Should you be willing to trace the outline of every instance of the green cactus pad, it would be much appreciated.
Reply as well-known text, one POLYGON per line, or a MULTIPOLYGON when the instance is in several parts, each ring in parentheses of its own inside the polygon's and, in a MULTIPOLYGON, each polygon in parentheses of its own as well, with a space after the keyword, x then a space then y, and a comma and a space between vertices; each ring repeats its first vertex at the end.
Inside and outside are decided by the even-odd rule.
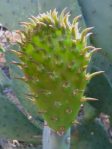
POLYGON ((112 144, 110 140, 109 141, 109 137, 106 132, 105 128, 101 125, 100 121, 92 121, 88 122, 84 121, 82 124, 77 127, 76 128, 72 134, 71 145, 71 149, 76 149, 74 148, 81 149, 106 149, 110 149, 112 148, 112 144))
MULTIPOLYGON (((98 115, 99 114, 102 112, 106 114, 111 116, 112 112, 112 89, 110 83, 110 81, 109 83, 105 75, 101 74, 103 75, 101 75, 98 77, 94 77, 89 83, 87 87, 86 93, 85 91, 86 96, 90 96, 94 98, 98 98, 99 100, 93 103, 94 102, 89 102, 89 105, 90 103, 92 107, 94 107, 98 115)), ((92 72, 96 71, 95 67, 94 69, 93 67, 92 72)))
POLYGON ((8 98, 0 94, 0 112, 1 110, 0 115, 0 135, 2 138, 13 139, 17 139, 21 141, 32 142, 36 143, 40 134, 41 136, 41 130, 34 126, 28 119, 28 118, 23 115, 17 108, 14 104, 10 102, 8 98))
POLYGON ((72 23, 69 22, 69 14, 64 11, 58 16, 58 11, 54 10, 49 12, 38 15, 40 16, 30 18, 30 22, 24 22, 21 24, 25 27, 24 31, 20 31, 21 41, 19 41, 21 51, 13 51, 17 54, 21 61, 20 63, 12 62, 18 65, 23 71, 26 77, 16 79, 21 79, 28 83, 33 93, 26 96, 32 98, 39 108, 41 113, 42 113, 44 118, 47 122, 48 126, 56 131, 61 134, 69 127, 73 124, 79 110, 80 106, 82 102, 93 98, 87 98, 83 96, 84 91, 87 84, 90 79, 95 75, 102 72, 98 72, 90 75, 86 73, 86 69, 90 60, 92 53, 98 50, 93 47, 87 45, 87 41, 88 33, 92 28, 87 28, 81 32, 79 32, 78 24, 79 16, 74 18, 72 23))

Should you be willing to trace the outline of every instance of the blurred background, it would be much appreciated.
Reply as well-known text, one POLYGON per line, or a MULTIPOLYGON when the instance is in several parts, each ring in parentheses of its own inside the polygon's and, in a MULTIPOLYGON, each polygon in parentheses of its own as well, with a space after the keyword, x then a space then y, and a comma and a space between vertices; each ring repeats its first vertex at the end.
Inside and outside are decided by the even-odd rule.
POLYGON ((54 0, 0 0, 0 23, 1 23, 5 26, 10 29, 18 29, 18 27, 20 27, 19 23, 26 20, 26 19, 32 15, 37 15, 42 12, 48 11, 50 9, 54 9, 55 7, 58 11, 62 11, 66 6, 70 12, 72 17, 78 15, 79 13, 79 11, 76 3, 77 3, 76 1, 72 0, 54 0))

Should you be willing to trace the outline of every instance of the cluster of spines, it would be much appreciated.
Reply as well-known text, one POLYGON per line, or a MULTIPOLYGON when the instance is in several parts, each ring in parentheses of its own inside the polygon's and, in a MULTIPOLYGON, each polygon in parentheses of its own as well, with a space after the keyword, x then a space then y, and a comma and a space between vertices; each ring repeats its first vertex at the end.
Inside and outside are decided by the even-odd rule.
MULTIPOLYGON (((82 79, 86 80, 83 87, 80 90, 80 87, 72 91, 72 96, 74 97, 78 94, 80 98, 79 104, 83 101, 92 100, 97 100, 93 98, 88 98, 83 96, 84 91, 85 87, 85 83, 87 82, 93 77, 101 73, 103 71, 91 73, 93 74, 86 73, 86 69, 91 57, 93 53, 101 49, 90 46, 87 46, 87 39, 91 32, 90 32, 92 28, 87 28, 80 33, 79 30, 78 24, 80 17, 80 16, 74 18, 72 24, 69 21, 69 13, 65 14, 65 10, 63 11, 62 12, 60 16, 58 16, 58 14, 56 10, 54 10, 43 14, 41 14, 37 17, 32 16, 31 19, 30 17, 31 22, 23 22, 22 24, 25 28, 25 30, 17 33, 21 34, 20 35, 20 40, 17 42, 19 43, 22 50, 23 51, 19 51, 11 50, 16 53, 22 62, 21 63, 13 62, 11 63, 15 64, 25 72, 25 77, 21 78, 17 77, 16 79, 20 79, 23 80, 29 84, 34 92, 33 94, 27 94, 27 96, 34 99, 38 99, 40 95, 44 94, 44 97, 52 96, 52 91, 48 89, 41 89, 43 88, 38 89, 38 93, 36 92, 35 85, 32 84, 38 84, 41 80, 38 78, 38 73, 39 73, 44 74, 42 73, 47 73, 47 76, 53 81, 57 80, 60 76, 57 72, 53 70, 47 72, 45 66, 41 63, 35 60, 36 59, 32 52, 36 54, 40 52, 40 51, 47 52, 49 51, 44 51, 46 49, 40 49, 36 48, 35 51, 30 51, 30 54, 29 53, 27 48, 26 47, 29 43, 32 45, 29 50, 31 50, 32 46, 36 46, 32 42, 32 37, 36 37, 41 36, 41 32, 42 32, 42 34, 45 29, 49 34, 52 33, 49 29, 57 30, 61 29, 62 33, 62 37, 67 32, 68 35, 70 32, 70 39, 72 42, 73 46, 74 47, 67 52, 75 52, 73 51, 77 50, 76 54, 80 57, 82 55, 84 59, 81 60, 84 61, 84 65, 82 62, 78 67, 77 76, 73 77, 78 77, 79 74, 85 74, 81 76, 83 77, 77 79, 82 79), (31 67, 35 69, 36 67, 37 75, 37 79, 36 76, 32 77, 29 71, 27 75, 27 72, 24 70, 29 69, 30 71, 30 66, 29 62, 31 63, 31 67), (74 49, 75 46, 76 49, 74 49)), ((58 58, 52 59, 52 52, 54 51, 50 51, 44 55, 46 59, 51 62, 51 58, 55 63, 56 68, 63 66, 64 62, 65 64, 67 62, 62 59, 58 60, 58 58)), ((67 129, 68 125, 66 128, 64 125, 64 121, 63 126, 57 127, 53 126, 53 129, 57 131, 61 134, 63 132, 67 129)), ((62 88, 67 89, 71 86, 71 82, 67 81, 63 81, 62 88)), ((67 64, 67 68, 68 68, 67 72, 72 71, 73 71, 75 74, 73 64, 74 66, 74 62, 67 64)), ((61 107, 63 103, 61 102, 63 101, 54 101, 53 105, 51 105, 55 107, 53 108, 61 107)), ((58 123, 59 119, 58 120, 57 116, 53 116, 50 120, 54 123, 58 123)), ((47 120, 49 119, 47 113, 46 107, 39 112, 44 114, 43 115, 47 114, 47 120)), ((64 111, 70 115, 72 113, 72 109, 68 108, 64 111)), ((47 43, 44 43, 44 48, 47 44, 47 43)), ((48 34, 45 34, 45 36, 48 36, 48 34)), ((64 39, 62 39, 62 42, 64 42, 64 39)), ((51 44, 52 46, 52 42, 48 44, 51 44)), ((69 45, 67 45, 68 47, 69 49, 69 45)), ((48 120, 48 124, 49 126, 49 122, 48 120)), ((47 103, 46 106, 48 106, 47 103)), ((51 124, 50 125, 52 128, 51 124)), ((48 38, 47 41, 48 42, 48 38)))

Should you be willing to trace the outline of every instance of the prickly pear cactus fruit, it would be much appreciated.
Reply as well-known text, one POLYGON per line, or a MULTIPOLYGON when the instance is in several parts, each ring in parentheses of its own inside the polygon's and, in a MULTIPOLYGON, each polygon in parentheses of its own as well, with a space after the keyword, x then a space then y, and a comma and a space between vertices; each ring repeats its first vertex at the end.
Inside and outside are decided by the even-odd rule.
POLYGON ((31 21, 22 23, 25 27, 24 31, 20 31, 21 40, 19 41, 20 49, 22 49, 18 51, 14 51, 20 59, 21 63, 12 62, 13 64, 17 64, 23 71, 25 75, 23 78, 16 78, 21 79, 28 83, 32 91, 32 94, 26 94, 27 98, 32 98, 39 108, 41 113, 42 113, 44 118, 48 125, 50 127, 54 130, 60 134, 65 133, 63 132, 73 124, 79 110, 80 106, 83 101, 89 100, 93 100, 95 99, 83 97, 83 94, 86 86, 90 79, 101 72, 96 72, 92 74, 87 74, 86 69, 90 60, 91 56, 93 52, 99 50, 87 45, 87 38, 90 33, 88 33, 92 28, 87 28, 81 32, 79 32, 78 23, 79 17, 75 17, 72 23, 69 22, 69 14, 64 11, 59 15, 57 11, 55 10, 49 12, 38 15, 40 16, 30 18, 31 21))

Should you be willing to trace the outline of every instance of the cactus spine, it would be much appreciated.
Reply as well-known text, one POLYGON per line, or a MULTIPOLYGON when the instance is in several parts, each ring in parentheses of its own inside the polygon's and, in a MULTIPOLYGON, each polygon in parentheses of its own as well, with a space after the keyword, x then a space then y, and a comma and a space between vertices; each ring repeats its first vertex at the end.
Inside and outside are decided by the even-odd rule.
POLYGON ((33 16, 30 18, 30 22, 23 22, 22 24, 25 28, 24 30, 19 32, 21 38, 18 42, 20 46, 20 51, 14 51, 20 59, 20 63, 12 62, 22 69, 25 75, 23 78, 16 78, 21 79, 28 83, 33 93, 26 96, 32 98, 35 103, 39 108, 48 126, 60 136, 64 134, 74 122, 76 118, 81 104, 88 100, 95 100, 97 99, 83 97, 84 91, 89 80, 96 75, 103 72, 98 72, 91 74, 87 73, 86 69, 91 58, 92 53, 98 50, 91 46, 87 46, 87 39, 90 34, 91 28, 87 28, 81 32, 79 30, 78 24, 80 16, 74 18, 71 24, 69 18, 69 13, 65 13, 65 9, 59 16, 58 11, 54 10, 49 12, 41 14, 36 17, 33 16))

